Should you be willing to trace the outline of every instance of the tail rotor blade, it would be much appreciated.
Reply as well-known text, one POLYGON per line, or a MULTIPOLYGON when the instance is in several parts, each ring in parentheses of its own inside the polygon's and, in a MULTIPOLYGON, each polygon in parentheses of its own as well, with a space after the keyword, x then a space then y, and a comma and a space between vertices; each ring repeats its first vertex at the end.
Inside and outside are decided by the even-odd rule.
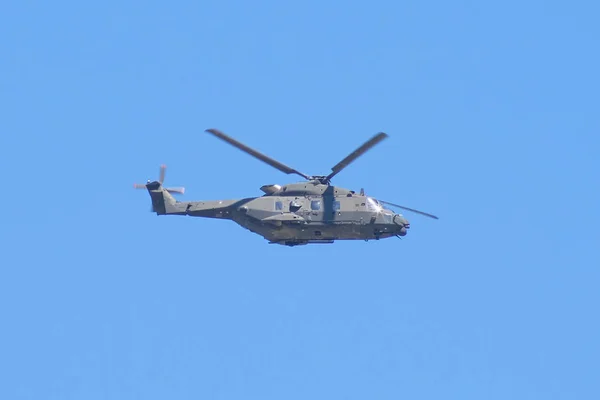
POLYGON ((162 185, 163 184, 165 177, 166 169, 166 165, 162 164, 160 168, 159 181, 162 185))
MULTIPOLYGON (((183 187, 172 187, 168 188, 164 188, 170 193, 179 194, 184 194, 185 192, 185 188, 183 187)), ((166 165, 162 164, 160 167, 159 177, 158 182, 162 185, 165 179, 166 165)), ((137 189, 146 189, 148 185, 144 184, 134 184, 134 188, 137 189)), ((148 183, 150 183, 150 180, 148 180, 148 183)))
POLYGON ((170 193, 184 194, 185 192, 185 188, 183 187, 171 187, 169 188, 165 188, 165 190, 166 190, 170 193))

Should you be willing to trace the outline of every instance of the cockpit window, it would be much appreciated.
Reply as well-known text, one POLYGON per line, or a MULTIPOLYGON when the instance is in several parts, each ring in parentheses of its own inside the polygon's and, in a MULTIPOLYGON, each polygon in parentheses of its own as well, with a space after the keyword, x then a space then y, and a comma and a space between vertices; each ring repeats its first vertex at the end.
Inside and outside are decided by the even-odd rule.
POLYGON ((378 212, 382 211, 383 207, 381 205, 376 199, 369 197, 367 199, 367 209, 371 211, 375 211, 378 212))

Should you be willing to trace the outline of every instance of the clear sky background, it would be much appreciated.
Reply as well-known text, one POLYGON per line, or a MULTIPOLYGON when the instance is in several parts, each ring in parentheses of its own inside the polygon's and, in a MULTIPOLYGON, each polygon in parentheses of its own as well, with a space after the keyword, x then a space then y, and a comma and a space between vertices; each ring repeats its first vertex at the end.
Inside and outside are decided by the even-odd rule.
POLYGON ((8 1, 0 6, 0 155, 4 192, 0 202, 0 399, 25 399, 600 399, 600 293, 599 94, 598 1, 458 1, 285 2, 281 1, 101 1, 8 1), (334 184, 439 215, 438 221, 406 213, 413 226, 406 238, 289 248, 267 244, 265 240, 227 221, 154 216, 147 193, 131 186, 157 177, 160 163, 168 164, 166 183, 188 188, 181 200, 226 199, 260 195, 259 186, 294 180, 203 132, 213 126, 308 174, 327 174, 334 164, 379 130, 391 136, 335 178, 334 184))

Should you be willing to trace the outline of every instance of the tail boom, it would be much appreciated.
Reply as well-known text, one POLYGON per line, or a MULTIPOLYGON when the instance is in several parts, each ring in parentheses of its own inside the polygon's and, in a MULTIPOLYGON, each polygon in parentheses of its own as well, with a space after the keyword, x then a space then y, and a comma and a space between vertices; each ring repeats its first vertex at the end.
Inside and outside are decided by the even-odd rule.
POLYGON ((148 191, 152 202, 152 210, 158 215, 185 215, 197 217, 229 219, 232 217, 232 211, 246 202, 252 199, 222 200, 182 202, 178 201, 169 193, 169 189, 164 188, 158 180, 145 185, 148 191))

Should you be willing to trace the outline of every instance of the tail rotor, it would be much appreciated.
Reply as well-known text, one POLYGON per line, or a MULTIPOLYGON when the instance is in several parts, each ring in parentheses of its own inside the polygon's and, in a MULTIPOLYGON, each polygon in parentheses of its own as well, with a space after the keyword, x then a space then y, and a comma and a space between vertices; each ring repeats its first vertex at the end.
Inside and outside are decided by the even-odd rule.
MULTIPOLYGON (((183 187, 167 187, 169 188, 164 188, 166 191, 172 194, 184 194, 185 192, 185 188, 183 187)), ((163 183, 165 178, 166 170, 166 165, 162 164, 160 167, 158 183, 162 186, 163 183)), ((134 188, 137 189, 147 189, 148 184, 152 183, 149 179, 146 184, 134 184, 134 188)))

